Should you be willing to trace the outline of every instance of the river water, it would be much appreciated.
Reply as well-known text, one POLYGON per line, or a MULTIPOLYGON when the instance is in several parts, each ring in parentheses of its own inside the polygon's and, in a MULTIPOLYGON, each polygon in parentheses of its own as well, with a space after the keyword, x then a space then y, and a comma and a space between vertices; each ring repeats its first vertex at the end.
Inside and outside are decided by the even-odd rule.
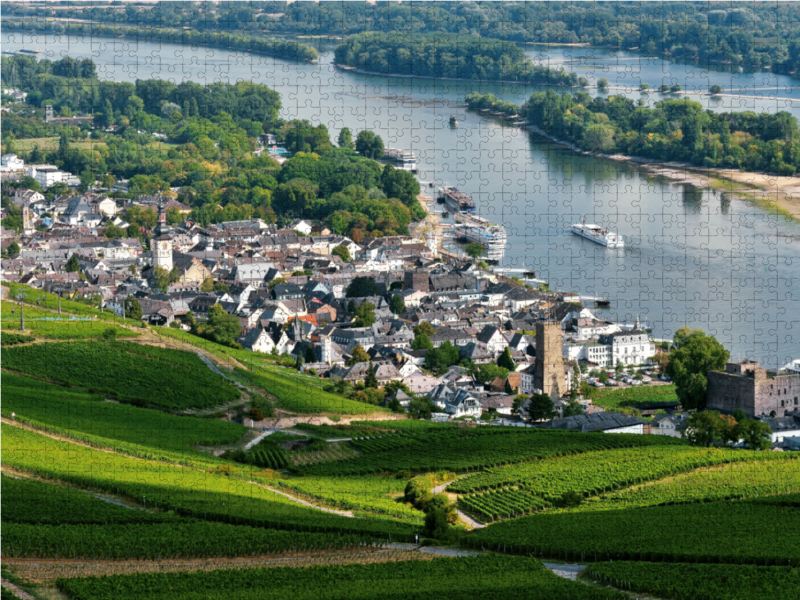
MULTIPOLYGON (((503 266, 531 268, 554 289, 611 298, 611 309, 596 311, 603 318, 632 323, 638 316, 652 326, 655 338, 669 337, 684 324, 714 334, 731 352, 733 358, 753 358, 772 368, 800 356, 800 225, 737 200, 729 200, 714 192, 653 180, 633 167, 574 154, 522 131, 463 110, 463 97, 471 91, 490 92, 519 104, 535 90, 532 86, 469 85, 459 82, 380 77, 337 70, 332 64, 333 45, 321 44, 319 64, 311 65, 217 49, 153 43, 40 35, 33 40, 7 30, 2 33, 3 51, 39 47, 47 58, 92 57, 102 78, 121 82, 153 77, 199 82, 251 80, 271 86, 281 93, 284 118, 301 118, 326 124, 334 140, 342 127, 379 132, 387 146, 414 150, 421 162, 420 180, 455 185, 474 197, 480 214, 505 226, 510 239, 503 266), (626 249, 607 249, 567 233, 570 225, 584 217, 625 235, 626 249), (449 128, 449 115, 459 114, 459 128, 449 128)), ((794 78, 763 73, 743 73, 729 67, 707 69, 592 48, 526 46, 526 55, 540 62, 576 71, 592 79, 607 77, 611 91, 652 103, 662 97, 656 93, 640 95, 639 82, 678 84, 713 110, 789 111, 800 118, 800 91, 794 78), (713 100, 701 95, 713 83, 742 94, 713 100)))

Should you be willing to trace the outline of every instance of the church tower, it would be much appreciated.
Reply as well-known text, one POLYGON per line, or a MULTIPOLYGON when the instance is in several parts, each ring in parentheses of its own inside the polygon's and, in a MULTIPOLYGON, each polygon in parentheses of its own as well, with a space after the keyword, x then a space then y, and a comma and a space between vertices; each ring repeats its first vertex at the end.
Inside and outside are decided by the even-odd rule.
POLYGON ((160 266, 168 272, 172 270, 173 266, 172 251, 173 253, 171 231, 166 222, 166 211, 164 205, 159 206, 158 224, 155 230, 155 234, 151 241, 151 249, 153 256, 153 268, 160 266))
POLYGON ((565 380, 563 356, 562 331, 561 323, 557 321, 536 322, 535 329, 535 341, 536 355, 533 387, 537 392, 546 394, 552 398, 560 398, 565 389, 564 379, 565 380))

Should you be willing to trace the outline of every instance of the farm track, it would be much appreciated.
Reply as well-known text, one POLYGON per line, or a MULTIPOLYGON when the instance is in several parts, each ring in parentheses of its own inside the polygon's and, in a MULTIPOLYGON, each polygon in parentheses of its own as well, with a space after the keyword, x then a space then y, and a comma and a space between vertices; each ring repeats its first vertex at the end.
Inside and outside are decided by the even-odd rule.
MULTIPOLYGON (((486 527, 486 525, 468 515, 456 507, 456 513, 460 519, 466 523, 471 529, 481 529, 486 527)), ((448 486, 458 480, 454 480, 437 486, 431 489, 431 493, 434 494, 442 493, 448 486)))
POLYGON ((97 561, 82 559, 12 559, 4 560, 4 565, 16 576, 37 583, 49 581, 59 578, 66 578, 158 572, 199 571, 209 571, 221 569, 246 569, 261 568, 306 567, 320 565, 352 564, 359 563, 364 564, 435 559, 437 555, 403 548, 374 548, 342 553, 327 551, 296 556, 286 555, 269 555, 258 557, 187 559, 179 559, 156 561, 97 561))

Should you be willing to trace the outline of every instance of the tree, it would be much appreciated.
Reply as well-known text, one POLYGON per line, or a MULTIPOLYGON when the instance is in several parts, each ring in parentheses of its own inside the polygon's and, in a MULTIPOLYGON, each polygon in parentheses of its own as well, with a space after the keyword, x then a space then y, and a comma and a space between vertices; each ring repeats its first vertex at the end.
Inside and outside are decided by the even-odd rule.
POLYGON ((737 423, 741 422, 746 419, 746 415, 742 409, 740 408, 736 408, 731 414, 731 415, 737 422, 737 423))
POLYGON ((153 276, 154 282, 155 287, 163 292, 166 292, 169 286, 170 282, 170 274, 167 270, 160 266, 156 266, 154 270, 153 276))
POLYGON ((709 91, 710 95, 717 95, 722 94, 724 90, 723 89, 720 85, 714 85, 710 86, 709 91))
POLYGON ((523 404, 528 400, 527 396, 519 394, 515 397, 512 402, 511 415, 517 418, 521 418, 521 408, 523 404))
POLYGON ((488 384, 496 378, 505 379, 508 377, 508 369, 504 368, 492 363, 488 363, 480 366, 476 375, 476 378, 484 384, 488 384))
POLYGON ((411 344, 411 350, 429 350, 433 349, 433 345, 429 337, 423 333, 416 336, 415 337, 411 344))
POLYGON ((200 287, 200 292, 210 292, 214 291, 214 281, 210 276, 205 278, 200 287))
POLYGON ((371 131, 365 130, 359 133, 356 140, 355 147, 356 152, 367 158, 375 159, 383 157, 384 145, 382 139, 371 131))
POLYGON ((345 148, 351 150, 355 148, 355 144, 352 139, 352 133, 349 128, 345 127, 340 132, 337 141, 337 145, 341 148, 345 148))
POLYGON ((449 366, 458 364, 460 357, 459 349, 452 345, 450 341, 446 341, 437 348, 429 349, 425 357, 425 364, 428 369, 437 373, 443 373, 449 366))
POLYGON ((609 80, 606 78, 601 78, 597 80, 597 86, 598 90, 605 91, 609 88, 609 80))
POLYGON ((676 387, 676 392, 684 409, 701 409, 706 406, 707 372, 713 370, 722 370, 731 355, 713 336, 706 336, 703 332, 693 333, 682 341, 681 345, 672 352, 667 369, 667 373, 672 379, 676 387))
POLYGON ((13 242, 8 246, 7 251, 9 256, 12 257, 19 255, 20 251, 20 246, 15 242, 13 242))
POLYGON ((124 305, 125 317, 135 320, 141 320, 143 312, 141 305, 137 299, 132 296, 128 296, 125 300, 124 305))
POLYGON ((208 314, 208 325, 212 328, 211 339, 216 342, 224 345, 228 345, 232 344, 241 331, 241 325, 239 319, 235 315, 229 314, 218 303, 210 307, 208 314))
POLYGON ((584 414, 584 410, 583 406, 579 402, 571 401, 565 405, 562 411, 562 417, 578 416, 584 414))
POLYGON ((356 345, 353 349, 351 353, 351 358, 348 364, 351 366, 358 363, 366 362, 370 362, 370 358, 369 356, 361 345, 356 345))
POLYGON ((733 417, 720 415, 718 411, 705 411, 692 414, 687 421, 683 435, 692 445, 709 446, 720 444, 733 438, 732 429, 736 424, 733 417))
POLYGON ((598 378, 601 383, 605 384, 608 382, 609 378, 607 372, 603 369, 599 374, 598 378))
POLYGON ((471 242, 466 245, 465 251, 470 258, 476 259, 482 256, 484 252, 484 248, 482 244, 475 242, 471 242))
POLYGON ((416 325, 413 330, 416 336, 423 334, 427 335, 429 337, 435 334, 436 332, 432 325, 429 322, 423 321, 416 325))
POLYGON ((344 245, 338 245, 331 251, 331 255, 340 257, 343 262, 348 262, 351 260, 351 256, 348 247, 344 245))
POLYGON ((364 297, 378 295, 378 289, 373 278, 364 276, 360 276, 354 278, 348 286, 346 290, 346 297, 350 298, 355 297, 364 297))
POLYGON ((770 449, 772 445, 771 430, 767 424, 757 420, 751 419, 742 419, 734 428, 735 438, 743 440, 744 444, 752 450, 766 450, 770 449))
POLYGON ((355 311, 356 318, 353 323, 354 327, 369 327, 374 324, 376 320, 374 315, 375 307, 371 302, 364 302, 358 306, 355 311))
POLYGON ((538 421, 553 419, 557 414, 554 408, 554 404, 551 398, 547 394, 541 393, 531 395, 530 401, 527 407, 527 418, 531 421, 538 421))
POLYGON ((510 348, 506 347, 498 358, 497 361, 497 365, 508 370, 508 371, 512 372, 515 370, 516 366, 511 355, 510 348))
POLYGON ((80 272, 80 264, 78 258, 76 254, 72 254, 68 260, 66 264, 66 272, 80 272))
POLYGON ((432 399, 427 396, 413 398, 410 402, 408 408, 408 413, 411 418, 422 419, 430 419, 432 415, 436 410, 436 406, 432 399))
POLYGON ((405 309, 405 305, 402 296, 396 294, 392 296, 390 303, 390 308, 391 312, 397 315, 402 314, 405 309))
POLYGON ((315 359, 314 348, 310 345, 306 347, 305 354, 305 362, 307 363, 311 363, 315 362, 315 359))
POLYGON ((640 86, 640 91, 644 92, 650 89, 650 87, 648 83, 641 83, 640 86))
POLYGON ((374 365, 370 362, 368 370, 365 378, 364 383, 365 388, 377 389, 379 387, 377 378, 376 378, 374 365))

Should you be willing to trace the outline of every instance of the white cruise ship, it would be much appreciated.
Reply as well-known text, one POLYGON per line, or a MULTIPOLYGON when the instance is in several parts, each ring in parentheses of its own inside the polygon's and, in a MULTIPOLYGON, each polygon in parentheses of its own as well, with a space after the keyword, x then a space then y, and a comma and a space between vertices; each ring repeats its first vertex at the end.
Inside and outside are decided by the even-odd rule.
POLYGON ((417 159, 412 151, 403 150, 392 148, 386 148, 384 151, 384 159, 390 162, 394 163, 395 168, 416 173, 418 169, 418 163, 417 159))
POLYGON ((601 245, 611 248, 624 248, 624 237, 598 225, 585 223, 585 218, 581 223, 572 225, 571 232, 575 234, 590 240, 601 245))
POLYGON ((479 243, 485 248, 487 256, 493 256, 504 251, 507 243, 507 235, 504 227, 490 223, 487 219, 472 215, 462 213, 454 215, 454 219, 458 224, 454 229, 457 236, 465 238, 469 242, 479 243))
POLYGON ((780 370, 783 371, 787 371, 791 373, 796 373, 800 374, 800 359, 797 359, 783 366, 780 370))

